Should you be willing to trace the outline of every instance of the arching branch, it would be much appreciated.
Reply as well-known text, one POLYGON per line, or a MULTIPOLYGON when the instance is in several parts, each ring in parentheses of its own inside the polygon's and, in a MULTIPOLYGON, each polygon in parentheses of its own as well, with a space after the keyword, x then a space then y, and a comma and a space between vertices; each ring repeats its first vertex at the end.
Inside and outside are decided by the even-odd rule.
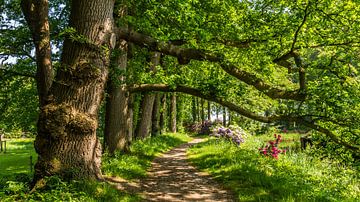
POLYGON ((214 62, 220 64, 221 68, 229 74, 244 82, 249 85, 254 86, 258 90, 262 92, 271 98, 276 99, 285 99, 298 100, 300 101, 305 99, 305 95, 297 90, 293 91, 289 91, 276 88, 266 83, 255 75, 255 74, 242 70, 238 68, 230 62, 226 60, 224 55, 219 54, 215 54, 211 52, 202 50, 187 48, 183 48, 167 42, 159 41, 149 36, 130 30, 126 28, 118 28, 117 32, 118 38, 124 39, 133 43, 140 46, 145 47, 152 51, 156 51, 161 52, 165 54, 177 57, 180 64, 186 64, 190 62, 190 60, 205 61, 214 62))
POLYGON ((271 123, 279 121, 291 122, 295 122, 303 125, 318 131, 325 134, 335 142, 342 145, 348 149, 356 153, 360 152, 360 145, 352 145, 340 139, 334 134, 329 130, 325 128, 318 125, 312 121, 307 120, 302 116, 290 116, 286 115, 280 116, 276 115, 270 116, 265 116, 259 115, 231 102, 225 100, 217 97, 213 95, 208 95, 195 88, 190 87, 181 85, 175 86, 171 86, 164 84, 141 84, 128 87, 129 92, 146 92, 151 91, 174 92, 179 92, 191 95, 215 102, 232 110, 248 118, 265 123, 271 123))

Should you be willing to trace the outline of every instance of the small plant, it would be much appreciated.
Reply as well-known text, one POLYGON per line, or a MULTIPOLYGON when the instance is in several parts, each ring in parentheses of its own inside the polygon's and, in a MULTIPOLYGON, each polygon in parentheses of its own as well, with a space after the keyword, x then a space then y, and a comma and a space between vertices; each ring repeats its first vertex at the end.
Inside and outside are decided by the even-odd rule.
POLYGON ((235 145, 240 146, 240 144, 245 142, 245 139, 247 136, 246 132, 241 128, 237 126, 230 126, 229 128, 221 127, 223 126, 213 127, 213 133, 209 135, 218 138, 224 138, 234 143, 235 145))
POLYGON ((282 153, 284 154, 286 153, 286 149, 281 150, 281 149, 278 148, 279 145, 282 140, 282 136, 280 135, 274 134, 274 136, 275 140, 271 140, 267 143, 265 147, 261 148, 259 148, 260 153, 265 156, 267 157, 269 156, 273 158, 278 159, 278 155, 282 153))

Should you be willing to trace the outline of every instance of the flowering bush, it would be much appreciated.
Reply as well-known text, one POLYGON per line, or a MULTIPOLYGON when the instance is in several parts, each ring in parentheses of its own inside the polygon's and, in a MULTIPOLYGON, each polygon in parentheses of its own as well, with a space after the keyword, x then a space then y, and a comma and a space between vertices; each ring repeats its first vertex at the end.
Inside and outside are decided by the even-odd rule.
POLYGON ((282 150, 278 148, 279 143, 283 140, 282 139, 281 135, 274 134, 274 136, 275 140, 272 140, 267 143, 265 147, 261 148, 259 148, 260 153, 265 156, 270 156, 276 159, 278 159, 278 155, 282 153, 286 154, 286 149, 284 149, 282 150))
POLYGON ((241 128, 237 126, 229 126, 229 128, 228 128, 221 126, 214 126, 212 130, 213 132, 209 135, 218 138, 224 138, 232 142, 238 146, 240 146, 240 144, 245 142, 245 139, 247 136, 246 132, 241 128))

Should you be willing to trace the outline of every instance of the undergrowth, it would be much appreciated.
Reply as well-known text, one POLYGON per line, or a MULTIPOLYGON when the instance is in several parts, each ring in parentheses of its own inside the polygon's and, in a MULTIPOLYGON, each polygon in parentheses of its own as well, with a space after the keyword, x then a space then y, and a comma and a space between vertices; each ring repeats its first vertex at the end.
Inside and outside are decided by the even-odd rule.
POLYGON ((123 178, 129 180, 137 179, 146 177, 146 171, 150 166, 152 161, 155 157, 161 153, 169 150, 174 147, 187 142, 192 139, 184 134, 178 133, 176 134, 167 134, 161 135, 143 140, 138 140, 132 143, 129 153, 124 153, 118 152, 112 157, 105 154, 103 158, 103 163, 102 168, 105 175, 122 177, 123 178))
POLYGON ((19 201, 72 201, 76 202, 85 201, 89 202, 104 201, 116 202, 117 201, 126 201, 131 202, 140 200, 140 196, 120 192, 107 183, 103 182, 75 181, 67 182, 63 181, 57 176, 46 178, 46 182, 44 187, 38 188, 35 192, 31 193, 29 189, 30 176, 26 174, 16 174, 18 175, 9 176, 1 178, 0 183, 0 201, 6 202, 19 201))
POLYGON ((188 152, 190 159, 197 167, 210 173, 216 179, 221 182, 235 193, 240 201, 357 201, 360 197, 360 176, 356 169, 345 167, 328 160, 318 158, 308 154, 312 150, 302 151, 295 151, 279 156, 278 160, 271 158, 262 156, 258 150, 269 137, 261 136, 251 136, 247 140, 241 147, 237 147, 226 141, 212 139, 194 146, 188 152))

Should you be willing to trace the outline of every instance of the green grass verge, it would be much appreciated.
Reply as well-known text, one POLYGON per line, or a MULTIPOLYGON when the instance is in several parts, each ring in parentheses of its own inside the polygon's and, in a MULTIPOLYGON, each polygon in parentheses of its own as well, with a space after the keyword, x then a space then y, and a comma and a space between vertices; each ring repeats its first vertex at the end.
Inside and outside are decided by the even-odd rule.
POLYGON ((3 176, 16 174, 23 173, 30 173, 32 168, 31 169, 30 162, 30 156, 32 156, 32 160, 33 164, 32 165, 34 164, 37 158, 37 155, 34 149, 33 143, 35 139, 28 138, 30 139, 13 139, 7 140, 7 148, 6 153, 0 153, 0 177, 3 176))
POLYGON ((168 134, 160 135, 155 137, 146 139, 142 141, 140 140, 134 141, 130 148, 130 153, 116 153, 114 157, 104 155, 102 169, 104 174, 110 176, 118 176, 128 180, 138 179, 146 177, 146 173, 151 164, 152 160, 158 155, 169 150, 174 147, 187 142, 192 139, 188 135, 179 133, 175 134, 172 134, 168 134))
POLYGON ((312 157, 305 152, 292 152, 285 155, 280 155, 278 160, 263 157, 259 153, 258 148, 264 144, 267 139, 273 139, 269 136, 250 136, 241 147, 237 147, 226 141, 212 139, 194 146, 188 152, 190 160, 199 168, 210 173, 216 179, 234 191, 240 201, 357 201, 360 197, 360 175, 356 170, 340 166, 326 160, 322 160, 312 157))

